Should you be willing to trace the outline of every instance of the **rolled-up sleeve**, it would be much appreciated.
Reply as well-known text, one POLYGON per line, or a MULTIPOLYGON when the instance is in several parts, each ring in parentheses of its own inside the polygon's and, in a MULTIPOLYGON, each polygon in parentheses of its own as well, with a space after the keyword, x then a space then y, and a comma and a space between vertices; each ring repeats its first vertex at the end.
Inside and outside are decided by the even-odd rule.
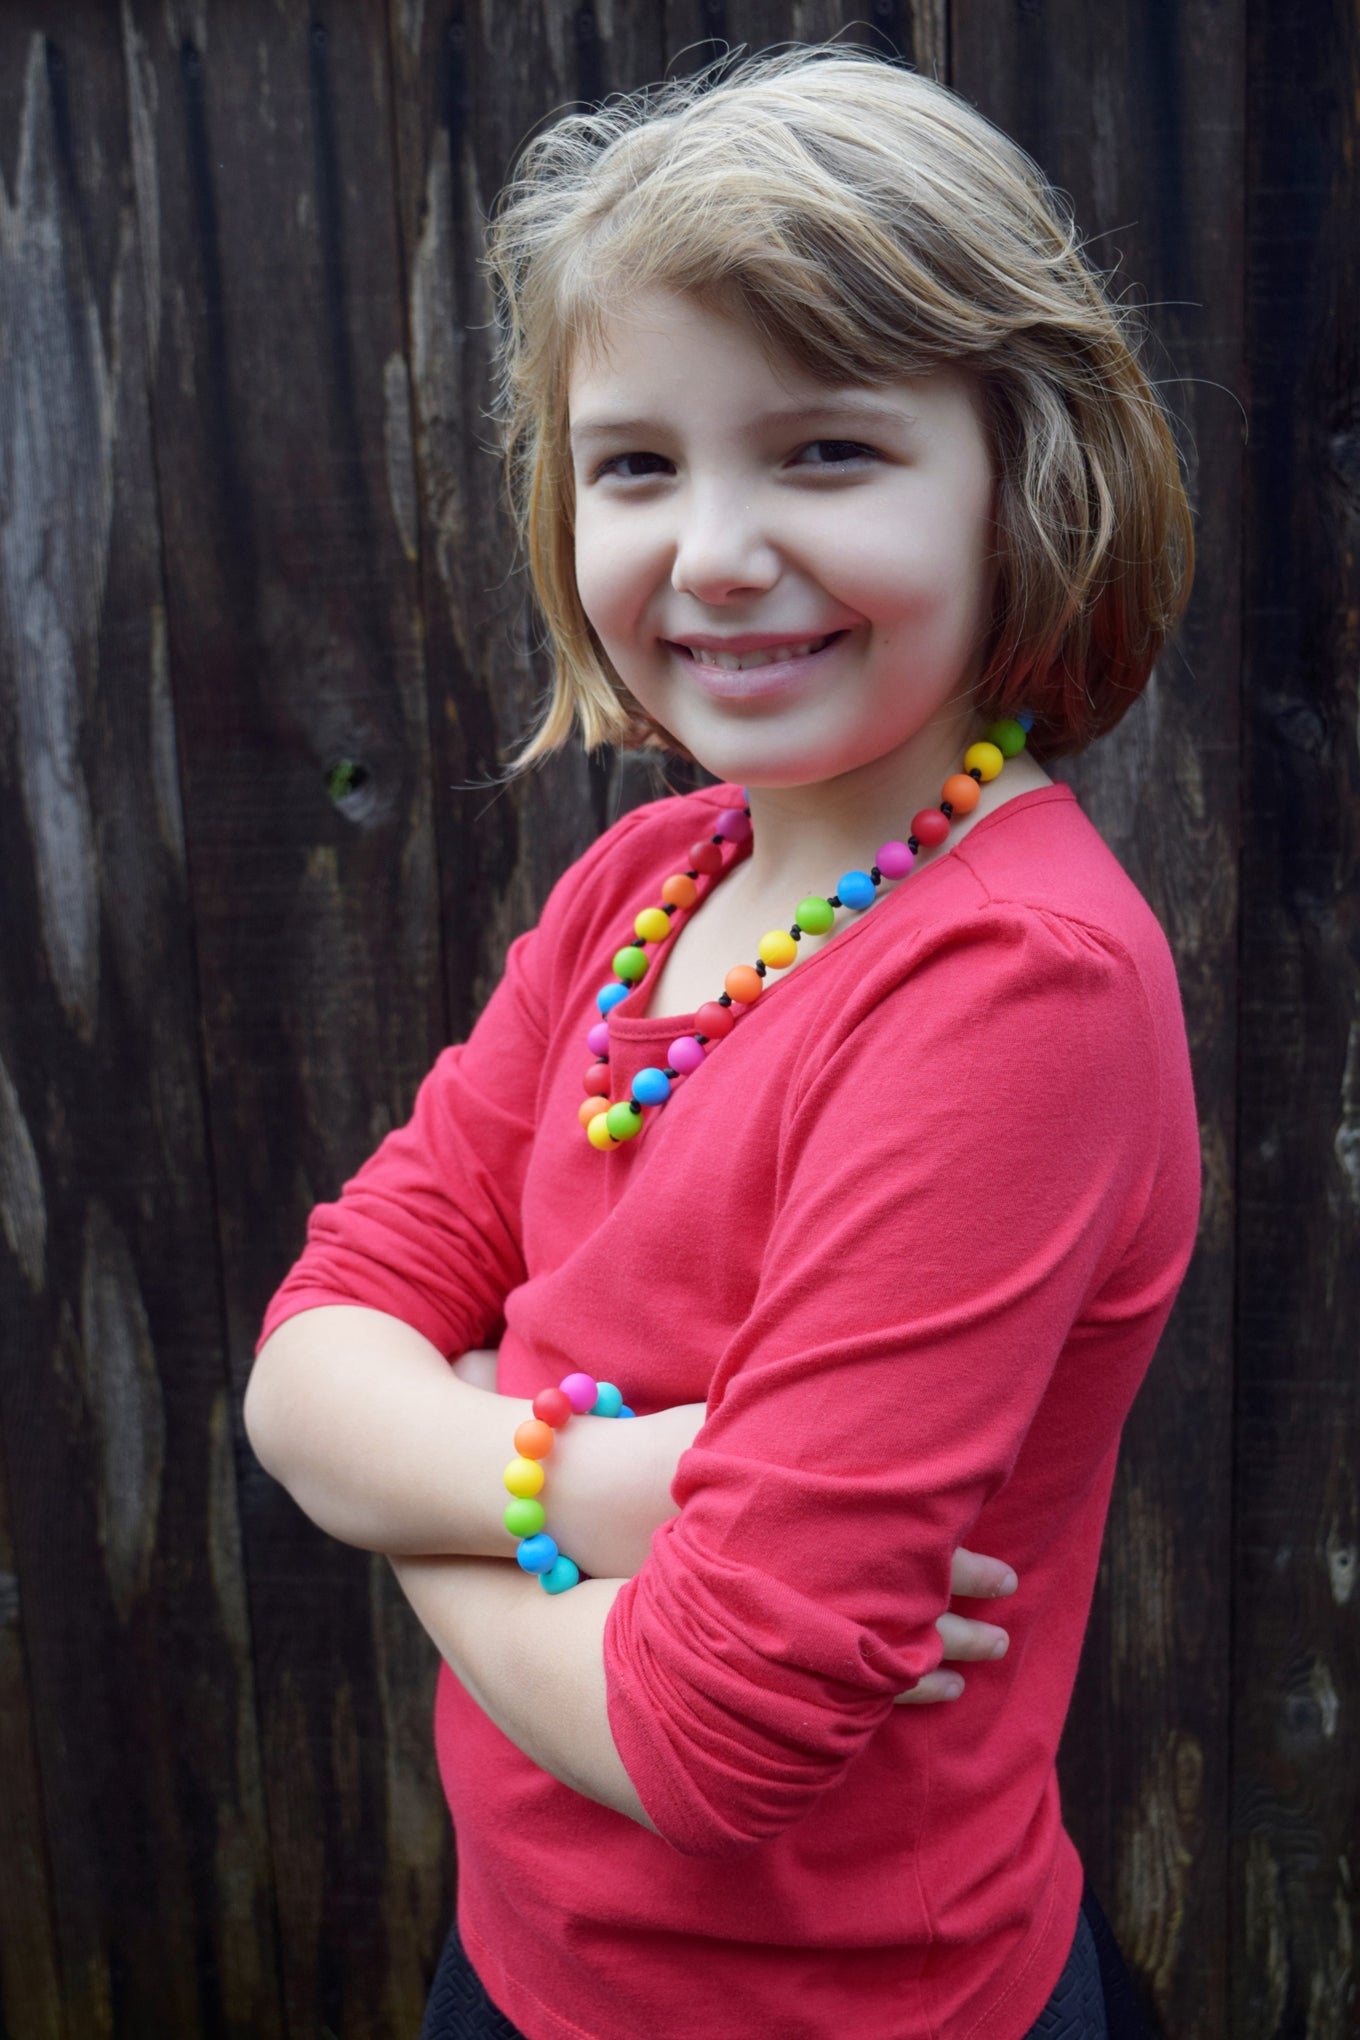
POLYGON ((754 1307, 717 1366, 704 1427, 680 1464, 673 1492, 682 1512, 656 1534, 647 1564, 617 1595, 605 1636, 609 1718, 617 1748, 651 1821, 676 1850, 704 1857, 733 1853, 786 1831, 837 1783, 903 1692, 939 1663, 953 1549, 1008 1478, 1073 1326, 1124 1254, 1149 1197, 1158 1146, 1158 1067, 1148 1006, 1129 956, 1096 931, 1027 909, 991 909, 912 958, 884 997, 826 1029, 790 1096, 775 1188, 776 1212, 754 1307))

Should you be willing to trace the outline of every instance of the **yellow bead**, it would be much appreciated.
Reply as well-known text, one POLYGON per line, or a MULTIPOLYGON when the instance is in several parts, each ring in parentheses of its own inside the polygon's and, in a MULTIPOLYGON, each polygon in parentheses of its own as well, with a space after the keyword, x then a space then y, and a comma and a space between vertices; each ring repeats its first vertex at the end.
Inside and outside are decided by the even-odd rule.
POLYGON ((586 1133, 592 1147, 601 1151, 608 1151, 620 1145, 609 1131, 607 1120, 607 1101, 600 1101, 606 1105, 606 1110, 591 1118, 586 1127, 586 1133))
POLYGON ((797 946, 791 936, 786 931, 777 930, 766 933, 758 945, 758 956, 769 968, 783 970, 792 965, 797 955, 797 946))
POLYGON ((659 908, 649 908, 637 913, 634 924, 636 936, 643 942, 660 943, 666 939, 670 931, 669 917, 659 908))
POLYGON ((1001 772, 1005 761, 1002 751, 994 744, 986 741, 979 741, 968 748, 963 761, 965 771, 970 774, 976 771, 984 783, 991 781, 1001 772))
POLYGON ((504 1485, 509 1493, 519 1498, 527 1499, 536 1496, 544 1486, 546 1472, 539 1461, 516 1456, 507 1466, 504 1475, 504 1485))

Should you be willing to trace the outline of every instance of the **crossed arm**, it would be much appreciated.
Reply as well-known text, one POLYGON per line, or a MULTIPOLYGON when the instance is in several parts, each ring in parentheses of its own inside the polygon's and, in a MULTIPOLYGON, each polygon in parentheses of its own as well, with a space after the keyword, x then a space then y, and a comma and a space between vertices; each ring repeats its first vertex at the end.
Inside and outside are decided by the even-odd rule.
MULTIPOLYGON (((702 1425, 705 1407, 695 1403, 625 1423, 572 1423, 558 1436, 549 1467, 552 1533, 592 1577, 565 1595, 549 1596, 513 1563, 504 1524, 502 1476, 516 1425, 531 1413, 529 1401, 495 1393, 495 1354, 468 1353, 452 1365, 420 1333, 393 1317, 358 1307, 332 1306, 303 1311, 280 1326, 261 1349, 245 1395, 245 1425, 255 1454, 319 1528, 347 1543, 386 1554, 414 1611, 461 1683, 499 1728, 531 1759, 571 1788, 651 1828, 615 1746, 607 1717, 603 1646, 605 1624, 618 1589, 643 1563, 653 1531, 676 1511, 669 1489, 679 1459, 702 1425)), ((986 1659, 1005 1651, 1004 1630, 947 1612, 938 1621, 947 1659, 986 1659)), ((981 1599, 1014 1591, 1014 1576, 1003 1562, 959 1550, 953 1566, 953 1594, 981 1599)), ((963 1681, 942 1666, 899 1699, 916 1705, 953 1697, 963 1681)))

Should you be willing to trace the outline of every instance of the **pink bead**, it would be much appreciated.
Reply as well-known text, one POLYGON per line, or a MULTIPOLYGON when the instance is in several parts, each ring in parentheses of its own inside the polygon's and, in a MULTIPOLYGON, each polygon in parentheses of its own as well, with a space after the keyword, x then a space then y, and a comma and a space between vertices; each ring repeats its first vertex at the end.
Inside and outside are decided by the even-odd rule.
POLYGON ((593 1406, 598 1396, 598 1384, 593 1378, 582 1372, 575 1372, 562 1379, 558 1386, 577 1414, 588 1412, 593 1406))
POLYGON ((908 876, 914 865, 914 854, 906 843, 893 839, 879 847, 875 861, 879 870, 887 878, 896 880, 908 876))
POLYGON ((668 1064, 681 1074, 687 1074, 698 1068, 705 1060, 705 1050, 692 1035, 675 1038, 666 1051, 668 1064))
POLYGON ((609 1054, 610 1038, 607 1022, 599 1021, 590 1028, 587 1037, 587 1045, 593 1055, 603 1058, 609 1054))
POLYGON ((725 809, 719 813, 715 823, 713 833, 732 843, 743 842, 751 833, 751 821, 742 809, 725 809))

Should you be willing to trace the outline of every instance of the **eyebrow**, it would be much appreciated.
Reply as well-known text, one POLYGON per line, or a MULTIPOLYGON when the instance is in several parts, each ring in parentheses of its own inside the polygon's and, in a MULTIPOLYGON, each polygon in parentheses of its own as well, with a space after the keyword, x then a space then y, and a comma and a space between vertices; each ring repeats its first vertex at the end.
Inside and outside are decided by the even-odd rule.
MULTIPOLYGON (((913 424, 917 421, 913 416, 882 400, 853 393, 827 395, 826 399, 775 407, 759 414, 750 421, 749 430, 755 432, 771 425, 816 419, 821 420, 849 419, 860 422, 873 421, 913 424)), ((630 434, 644 435, 666 429, 658 418, 597 416, 587 415, 569 427, 569 439, 574 443, 593 438, 630 434)))

